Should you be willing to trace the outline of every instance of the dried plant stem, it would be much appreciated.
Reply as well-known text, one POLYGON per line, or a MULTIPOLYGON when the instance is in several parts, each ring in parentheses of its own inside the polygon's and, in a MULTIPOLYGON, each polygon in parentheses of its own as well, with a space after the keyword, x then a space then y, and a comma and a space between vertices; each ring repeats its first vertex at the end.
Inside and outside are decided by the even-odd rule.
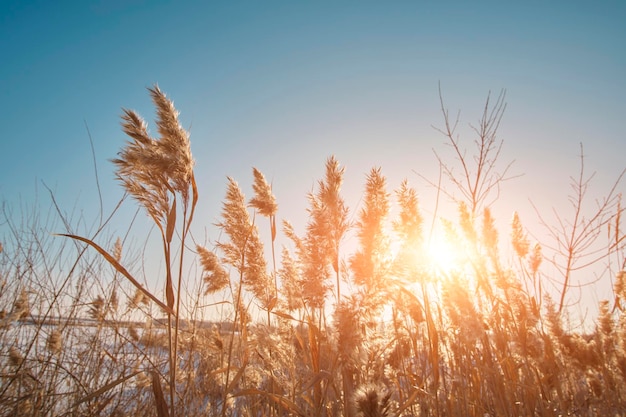
MULTIPOLYGON (((230 382, 230 374, 233 355, 234 338, 236 332, 242 298, 243 276, 243 271, 241 271, 240 276, 239 283, 237 287, 237 293, 235 299, 235 308, 233 322, 235 325, 231 333, 229 341, 225 379, 223 390, 221 415, 224 417, 226 413, 230 382)), ((242 263, 246 256, 242 255, 242 263)))
POLYGON ((228 349, 226 370, 222 401, 222 409, 221 413, 222 417, 226 417, 226 407, 230 384, 230 375, 233 353, 234 340, 242 301, 242 292, 246 260, 246 247, 254 226, 250 225, 249 233, 245 236, 240 253, 239 276, 239 281, 237 287, 237 293, 235 298, 233 323, 235 324, 231 333, 229 343, 228 349))

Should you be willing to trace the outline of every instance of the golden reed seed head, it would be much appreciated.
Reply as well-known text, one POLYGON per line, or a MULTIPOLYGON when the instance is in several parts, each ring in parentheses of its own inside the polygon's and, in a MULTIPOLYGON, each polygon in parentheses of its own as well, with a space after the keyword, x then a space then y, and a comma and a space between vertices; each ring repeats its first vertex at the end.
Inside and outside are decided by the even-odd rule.
POLYGON ((243 266, 241 262, 243 251, 247 245, 251 227, 250 216, 245 204, 245 197, 238 184, 233 178, 227 177, 228 182, 226 194, 222 207, 221 218, 223 219, 216 225, 224 231, 229 238, 230 243, 218 243, 219 248, 224 252, 225 262, 233 266, 242 272, 243 266))
POLYGON ((401 182, 400 188, 396 192, 396 196, 400 211, 399 218, 393 222, 393 230, 398 233, 401 239, 410 245, 419 243, 422 237, 422 217, 419 211, 419 207, 417 193, 414 188, 410 187, 406 179, 401 182))
POLYGON ((136 342, 139 341, 139 335, 135 326, 134 325, 130 325, 128 328, 128 334, 131 340, 136 341, 136 342))
POLYGON ((283 296, 284 307, 289 311, 294 311, 302 307, 302 287, 299 282, 300 274, 300 269, 297 263, 291 256, 287 248, 283 246, 281 256, 281 267, 278 272, 278 276, 282 284, 280 287, 280 291, 283 296))
POLYGON ((517 212, 515 212, 513 217, 512 224, 511 240, 515 251, 520 258, 524 258, 528 254, 530 245, 525 233, 517 212))
POLYGON ((148 305, 149 301, 148 297, 144 294, 144 292, 137 288, 130 302, 130 306, 128 307, 134 308, 138 307, 141 304, 148 305))
POLYGON ((113 247, 112 254, 115 260, 116 260, 121 263, 122 253, 122 242, 120 238, 118 237, 115 242, 113 247))
POLYGON ((476 233, 472 216, 469 211, 467 206, 464 202, 460 202, 458 207, 459 213, 459 223, 466 239, 470 242, 476 242, 476 233))
POLYGON ((374 385, 367 385, 359 387, 356 391, 354 399, 358 415, 364 417, 387 417, 393 415, 391 396, 391 392, 383 387, 379 387, 374 385))
POLYGON ((17 347, 13 346, 9 349, 9 363, 13 366, 17 367, 21 365, 24 359, 20 351, 17 347))
POLYGON ((494 224, 494 219, 489 208, 485 208, 483 216, 483 242, 486 247, 491 250, 496 250, 498 242, 498 236, 497 231, 494 224))
POLYGON ((62 340, 61 333, 58 329, 54 329, 49 335, 47 341, 47 348, 51 353, 56 354, 60 353, 62 346, 62 340))
POLYGON ((157 121, 156 121, 161 138, 158 143, 162 149, 163 155, 168 161, 167 172, 169 177, 175 190, 181 192, 184 196, 188 191, 193 173, 194 162, 190 148, 189 135, 181 126, 178 117, 179 114, 173 103, 156 85, 149 90, 157 110, 157 121))
POLYGON ((626 270, 622 270, 616 273, 614 288, 614 291, 617 297, 618 297, 622 299, 626 299, 626 270))
POLYGON ((29 300, 28 293, 26 289, 22 288, 20 292, 15 300, 13 306, 12 315, 18 320, 27 317, 30 313, 30 305, 29 300))
POLYGON ((140 389, 149 387, 151 384, 151 378, 147 375, 146 371, 138 373, 135 377, 135 383, 137 388, 140 389))
POLYGON ((113 287, 109 298, 109 309, 113 312, 117 312, 119 305, 119 299, 116 287, 113 287))
POLYGON ((600 398, 603 392, 603 383, 601 382, 601 378, 596 372, 590 371, 587 375, 587 383, 595 397, 600 398))
POLYGON ((205 294, 211 294, 223 289, 229 284, 229 273, 223 268, 217 255, 202 246, 198 245, 197 250, 203 270, 203 279, 206 285, 205 294))
POLYGON ((336 323, 337 343, 340 357, 342 361, 353 366, 355 362, 354 357, 355 352, 359 346, 363 343, 363 336, 359 329, 361 324, 361 317, 359 314, 359 307, 355 297, 350 297, 349 301, 344 301, 340 302, 335 311, 334 316, 334 322, 336 323))
POLYGON ((610 336, 613 331, 613 321, 612 316, 609 309, 609 300, 600 300, 599 305, 598 326, 600 331, 606 336, 610 336))
POLYGON ((244 284, 247 290, 251 291, 260 302, 263 309, 268 309, 273 301, 274 295, 274 286, 270 276, 267 271, 267 266, 263 244, 259 236, 256 225, 252 225, 248 241, 245 250, 246 263, 244 273, 244 284))
POLYGON ((257 168, 253 168, 254 181, 253 186, 255 197, 250 200, 249 205, 257 210, 262 215, 268 217, 274 216, 276 214, 278 207, 275 197, 272 193, 271 185, 268 184, 264 176, 257 168))
POLYGON ((529 266, 531 274, 535 274, 539 271, 538 270, 543 258, 542 253, 542 249, 540 244, 536 243, 533 248, 529 261, 529 266))
POLYGON ((104 319, 105 312, 104 309, 104 300, 99 294, 91 303, 88 310, 89 315, 92 319, 99 320, 99 321, 104 319))
POLYGON ((212 334, 212 336, 211 340, 213 344, 217 349, 217 350, 222 351, 224 348, 224 342, 221 336, 221 335, 217 329, 213 329, 212 334))
POLYGON ((28 415, 32 415, 34 408, 33 403, 30 398, 25 398, 21 400, 20 399, 17 405, 17 415, 25 416, 28 415))
POLYGON ((149 89, 157 111, 156 123, 161 137, 157 140, 149 136, 147 129, 147 125, 141 117, 132 110, 123 109, 122 122, 123 131, 132 138, 112 162, 117 166, 117 176, 129 194, 143 206, 156 223, 162 226, 166 223, 170 212, 169 196, 178 192, 185 203, 189 200, 189 191, 193 181, 193 169, 194 163, 190 148, 189 135, 182 127, 178 119, 178 113, 173 104, 157 86, 149 89))

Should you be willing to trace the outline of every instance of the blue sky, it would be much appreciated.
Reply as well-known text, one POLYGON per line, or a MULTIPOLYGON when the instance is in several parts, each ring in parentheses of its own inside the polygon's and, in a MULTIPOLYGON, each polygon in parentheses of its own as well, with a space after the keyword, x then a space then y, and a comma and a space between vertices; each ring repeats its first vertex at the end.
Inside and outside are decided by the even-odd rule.
MULTIPOLYGON (((252 165, 257 167, 273 182, 280 207, 279 217, 304 224, 306 194, 323 174, 324 159, 333 154, 346 166, 345 192, 348 205, 357 208, 368 169, 380 165, 393 190, 405 176, 421 193, 423 210, 432 212, 432 192, 416 173, 434 179, 438 171, 432 148, 446 155, 442 137, 431 125, 441 126, 438 83, 451 112, 461 109, 461 134, 469 148, 473 139, 467 124, 478 119, 487 94, 506 89, 508 107, 499 133, 504 142, 503 163, 515 159, 514 172, 525 175, 514 181, 497 205, 506 225, 514 209, 524 213, 523 221, 531 228, 537 224, 528 199, 547 212, 566 203, 569 176, 577 174, 579 143, 584 143, 588 171, 597 171, 593 189, 602 195, 625 166, 626 147, 626 5, 622 2, 475 2, 394 1, 390 2, 277 2, 227 2, 103 1, 92 2, 4 1, 0 6, 0 115, 0 200, 9 203, 47 199, 41 182, 50 186, 64 209, 78 208, 89 215, 97 211, 98 201, 87 127, 92 135, 105 209, 111 210, 122 193, 109 162, 126 140, 118 125, 122 107, 134 108, 151 124, 154 112, 145 88, 156 83, 175 101, 185 127, 190 129, 201 197, 197 222, 207 226, 217 220, 228 174, 238 180, 249 195, 252 165)), ((121 233, 130 221, 123 214, 116 224, 121 233)))

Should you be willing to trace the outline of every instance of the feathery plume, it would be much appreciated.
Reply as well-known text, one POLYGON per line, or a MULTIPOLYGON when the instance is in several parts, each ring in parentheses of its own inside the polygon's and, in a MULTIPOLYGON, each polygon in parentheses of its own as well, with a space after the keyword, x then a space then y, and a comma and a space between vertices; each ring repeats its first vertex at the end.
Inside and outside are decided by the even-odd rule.
POLYGON ((157 141, 149 136, 147 130, 147 125, 140 116, 136 114, 133 110, 123 109, 122 122, 123 131, 135 141, 127 142, 127 144, 119 154, 119 158, 111 160, 117 167, 116 177, 121 181, 127 192, 143 206, 160 228, 165 224, 169 210, 169 186, 164 168, 165 162, 158 145, 157 141))
POLYGON ((61 351, 62 347, 62 340, 60 331, 57 329, 53 329, 55 330, 52 330, 48 337, 47 342, 47 348, 50 352, 54 354, 58 354, 61 351))
POLYGON ((244 273, 245 250, 251 233, 250 217, 245 205, 245 197, 236 181, 228 176, 228 182, 227 191, 222 208, 222 221, 217 224, 226 234, 229 238, 229 243, 218 242, 217 245, 223 252, 226 263, 236 268, 239 273, 244 273))
POLYGON ((364 206, 359 213, 359 219, 356 225, 360 248, 350 259, 350 266, 353 271, 355 283, 366 286, 368 290, 373 290, 381 284, 379 281, 383 272, 387 268, 389 249, 389 240, 384 231, 384 226, 389 210, 389 194, 386 190, 386 179, 381 173, 380 168, 373 168, 367 177, 364 206))
POLYGON ((112 312, 117 312, 119 304, 119 298, 117 292, 117 288, 113 287, 112 291, 111 289, 111 294, 109 298, 109 302, 108 306, 112 312))
POLYGON ((514 212, 512 223, 511 240, 515 251, 520 258, 524 258, 528 254, 530 245, 527 237, 523 229, 518 213, 514 212))
POLYGON ((397 201, 400 211, 397 218, 392 223, 393 230, 399 241, 399 246, 397 254, 394 260, 394 271, 401 276, 415 273, 415 268, 418 263, 418 257, 422 254, 421 249, 423 249, 422 226, 423 220, 419 210, 418 200, 416 191, 408 185, 406 178, 395 192, 397 201))
POLYGON ((487 207, 485 207, 483 213, 483 222, 482 235, 483 243, 485 246, 489 255, 492 259, 497 260, 497 256, 498 234, 494 224, 494 219, 491 214, 491 210, 487 207))
POLYGON ((104 319, 105 314, 104 305, 104 300, 99 294, 90 304, 88 311, 90 318, 100 321, 104 319))
POLYGON ((304 240, 297 236, 290 222, 286 220, 283 220, 283 232, 287 238, 291 240, 295 246, 296 252, 299 257, 302 258, 305 256, 305 244, 304 240))
POLYGON ((529 264, 530 270, 532 274, 537 274, 538 270, 543 258, 541 245, 538 243, 536 243, 533 248, 533 250, 530 256, 529 260, 529 264))
POLYGON ((626 301, 626 270, 622 270, 617 272, 615 278, 614 291, 616 299, 616 307, 621 307, 621 301, 626 301))
POLYGON ((129 308, 134 308, 139 307, 140 304, 148 305, 149 301, 148 297, 144 294, 144 292, 137 288, 134 294, 129 303, 129 308))
POLYGON ((391 396, 391 392, 383 388, 372 385, 366 385, 358 388, 355 397, 356 408, 359 416, 366 417, 389 417, 393 415, 391 396))
POLYGON ((361 313, 361 307, 355 295, 341 301, 334 313, 334 321, 336 329, 338 353, 343 367, 347 367, 351 369, 358 369, 358 361, 356 355, 358 349, 363 343, 364 336, 360 329, 360 325, 362 320, 361 313))
POLYGON ((193 173, 193 169, 194 163, 190 147, 189 134, 182 127, 178 119, 179 113, 176 109, 173 102, 155 85, 153 88, 149 88, 150 93, 157 110, 157 124, 161 139, 158 143, 166 165, 166 172, 173 189, 181 193, 185 202, 187 199, 193 173))
POLYGON ((160 227, 167 224, 170 211, 170 195, 179 192, 185 203, 188 201, 189 191, 192 181, 194 164, 190 148, 189 135, 180 125, 177 112, 173 104, 157 86, 148 89, 157 110, 157 125, 161 138, 157 140, 149 136, 146 122, 133 110, 123 109, 122 122, 123 131, 133 139, 120 151, 119 158, 111 160, 117 167, 117 176, 131 196, 137 200, 160 227))
POLYGON ((599 303, 598 326, 603 335, 609 337, 613 331, 613 320, 609 308, 609 304, 608 300, 601 300, 599 303))
POLYGON ((29 300, 28 293, 26 289, 22 288, 14 302, 12 311, 12 315, 15 319, 19 320, 27 317, 30 313, 30 304, 29 300))
POLYGON ((113 257, 116 261, 121 262, 122 254, 122 242, 120 238, 118 237, 115 242, 112 251, 112 255, 113 257))
POLYGON ((229 276, 227 272, 220 263, 217 255, 202 246, 198 245, 197 250, 200 257, 200 262, 202 266, 204 275, 202 279, 203 279, 206 285, 205 294, 210 294, 219 291, 227 286, 229 282, 229 276))
POLYGON ((281 289, 285 299, 286 307, 287 311, 293 311, 302 307, 302 288, 300 282, 300 273, 297 262, 292 258, 287 249, 283 246, 282 253, 281 268, 279 269, 278 274, 282 283, 281 289))
POLYGON ((254 208, 262 215, 268 217, 270 223, 271 237, 272 272, 274 280, 274 296, 277 297, 278 291, 278 287, 276 266, 275 249, 274 245, 277 233, 276 232, 276 214, 278 206, 275 198, 272 192, 270 184, 268 184, 263 174, 258 169, 253 167, 254 182, 253 187, 256 196, 250 200, 249 204, 254 208))
POLYGON ((415 244, 420 242, 422 235, 422 226, 423 220, 419 211, 418 200, 416 190, 408 186, 408 182, 406 179, 401 182, 400 188, 396 192, 397 201, 400 208, 399 218, 393 222, 393 228, 402 240, 415 244))
POLYGON ((458 209, 459 209, 459 217, 460 219, 459 223, 467 241, 472 244, 476 244, 476 232, 474 226, 474 222, 472 217, 465 202, 460 201, 458 209))
POLYGON ((319 182, 317 195, 318 201, 322 204, 323 212, 325 218, 327 235, 325 236, 335 272, 338 272, 338 252, 339 244, 349 227, 348 216, 349 211, 340 193, 345 168, 340 166, 338 161, 333 156, 328 159, 326 163, 326 169, 325 180, 319 182))
POLYGON ((259 237, 257 228, 251 221, 245 203, 245 197, 235 180, 228 176, 228 187, 222 211, 222 220, 217 226, 222 228, 229 237, 229 242, 218 242, 217 246, 223 251, 225 262, 234 267, 243 275, 244 287, 249 290, 261 301, 264 308, 269 306, 273 297, 273 284, 267 272, 267 268, 264 256, 262 243, 259 237))
POLYGON ((137 330, 135 326, 133 325, 132 325, 128 327, 128 334, 131 340, 135 341, 135 342, 139 341, 140 338, 137 330))
POLYGON ((311 207, 308 209, 310 218, 307 228, 307 232, 303 242, 303 270, 302 289, 303 297, 312 308, 320 308, 324 307, 326 295, 330 288, 328 281, 330 277, 328 267, 330 258, 328 237, 329 233, 323 206, 314 194, 310 194, 309 199, 311 207))
POLYGON ((267 271, 267 264, 264 255, 264 248, 259 236, 257 228, 253 225, 249 241, 246 247, 246 263, 244 275, 244 284, 247 290, 251 291, 261 303, 261 307, 267 310, 270 309, 275 300, 276 290, 274 281, 267 271))
POLYGON ((9 361, 12 366, 19 367, 22 363, 24 359, 24 358, 20 351, 17 347, 13 346, 11 346, 9 350, 9 361))
POLYGON ((326 165, 325 179, 318 182, 318 192, 309 194, 309 222, 307 226, 307 235, 305 239, 306 253, 306 260, 304 270, 304 295, 312 305, 318 308, 323 306, 326 293, 330 288, 327 281, 330 277, 327 266, 331 265, 336 275, 337 300, 340 300, 339 269, 339 249, 340 243, 349 228, 348 215, 349 211, 340 193, 343 177, 345 170, 333 156, 327 160, 326 165))
POLYGON ((253 172, 254 178, 253 189, 256 196, 249 201, 250 206, 256 208, 261 215, 268 217, 274 216, 276 214, 278 206, 275 197, 272 193, 271 187, 267 182, 264 176, 257 168, 253 167, 253 172))

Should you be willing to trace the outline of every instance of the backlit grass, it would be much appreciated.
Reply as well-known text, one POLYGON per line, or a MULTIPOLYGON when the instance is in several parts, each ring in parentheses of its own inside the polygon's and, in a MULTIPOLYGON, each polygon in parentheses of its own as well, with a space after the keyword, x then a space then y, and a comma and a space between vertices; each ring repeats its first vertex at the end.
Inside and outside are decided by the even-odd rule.
POLYGON ((457 158, 449 163, 440 158, 442 171, 461 197, 449 199, 459 215, 442 223, 443 234, 433 237, 420 207, 417 191, 405 180, 397 190, 388 190, 383 168, 373 168, 366 177, 362 206, 351 209, 341 196, 344 168, 336 158, 329 157, 315 189, 310 192, 305 230, 297 232, 287 221, 277 225, 276 214, 280 205, 261 171, 252 168, 253 197, 246 197, 235 179, 228 178, 214 247, 196 246, 191 231, 198 194, 188 134, 180 125, 174 104, 156 86, 149 91, 157 109, 157 139, 149 136, 146 122, 132 110, 124 110, 122 122, 129 141, 113 162, 121 185, 156 225, 161 240, 165 276, 163 288, 148 288, 139 275, 146 260, 122 240, 107 234, 114 215, 89 237, 75 233, 76 221, 63 215, 53 202, 49 216, 3 209, 4 234, 0 254, 0 416, 292 416, 610 416, 626 414, 626 277, 619 179, 593 212, 580 217, 587 185, 583 172, 573 180, 575 219, 558 218, 552 231, 561 251, 546 259, 544 242, 534 241, 515 213, 509 230, 497 230, 490 203, 507 179, 508 164, 498 171, 501 145, 496 133, 504 111, 504 95, 486 105, 475 131, 474 154, 466 154, 445 109, 443 134, 457 158), (601 302, 594 330, 585 333, 568 328, 565 298, 571 287, 570 276, 583 259, 610 269, 615 298, 601 302), (554 261, 562 275, 551 278, 541 269, 547 261, 554 261), (545 284, 557 280, 560 292, 551 298, 545 284), (269 241, 263 241, 259 228, 269 228, 269 241), (347 237, 354 237, 357 247, 347 250, 347 237))

